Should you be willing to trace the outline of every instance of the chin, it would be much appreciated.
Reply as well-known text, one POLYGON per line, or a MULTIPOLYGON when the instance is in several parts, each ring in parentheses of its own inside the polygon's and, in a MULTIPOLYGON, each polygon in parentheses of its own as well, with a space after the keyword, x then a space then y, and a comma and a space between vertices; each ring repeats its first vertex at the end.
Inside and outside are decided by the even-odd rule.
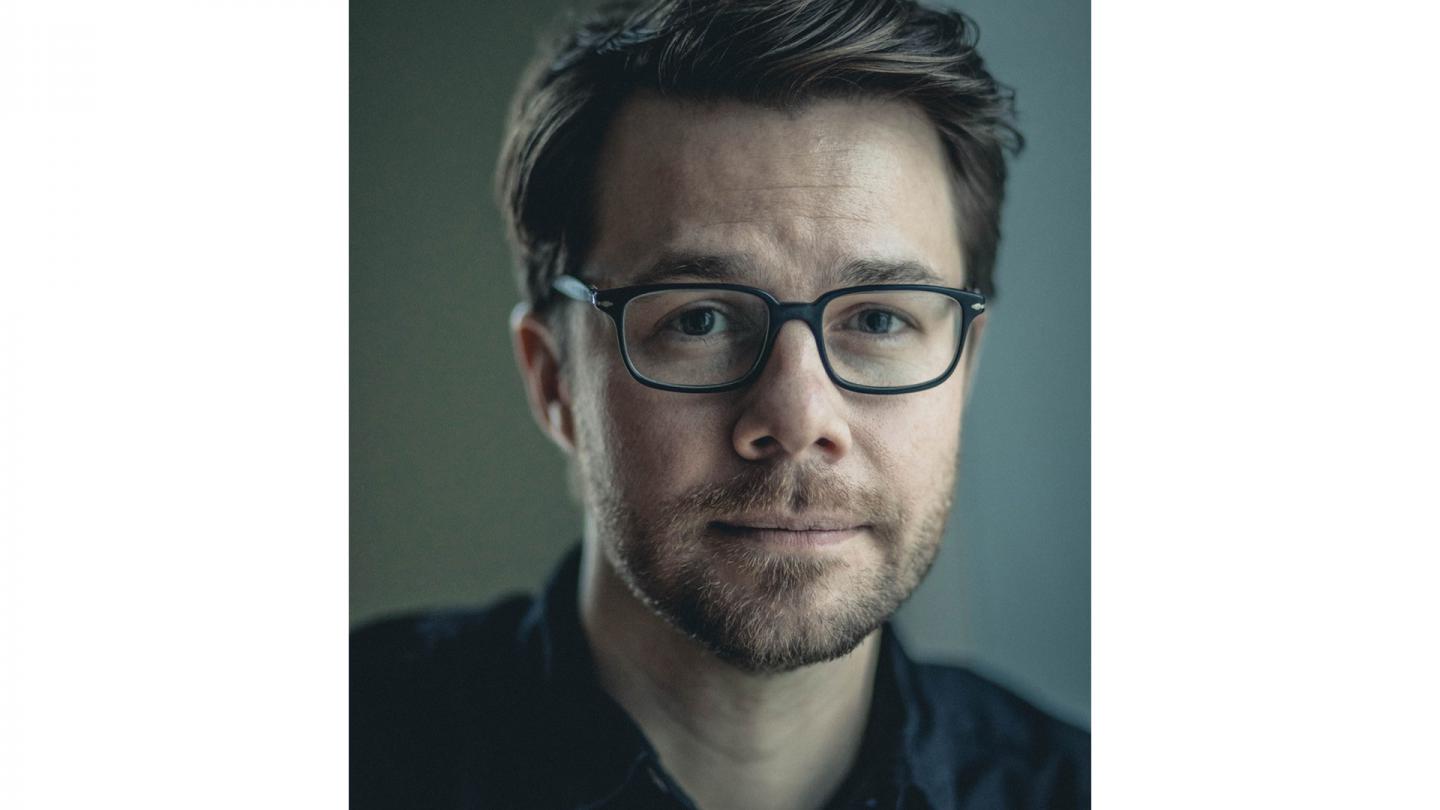
POLYGON ((697 531, 688 539, 671 537, 657 543, 631 534, 629 542, 609 543, 611 563, 631 592, 672 626, 735 668, 754 674, 779 674, 848 655, 893 614, 925 576, 938 550, 939 538, 911 538, 907 545, 869 531, 820 548, 737 542, 708 531, 697 531))

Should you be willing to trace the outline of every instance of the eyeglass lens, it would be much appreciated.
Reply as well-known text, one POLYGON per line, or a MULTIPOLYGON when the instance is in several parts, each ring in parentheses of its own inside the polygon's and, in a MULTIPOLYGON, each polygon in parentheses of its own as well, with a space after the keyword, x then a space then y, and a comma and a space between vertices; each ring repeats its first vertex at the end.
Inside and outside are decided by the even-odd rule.
MULTIPOLYGON (((731 383, 751 372, 764 346, 769 327, 769 309, 763 298, 746 292, 723 290, 667 290, 643 294, 629 301, 623 315, 625 348, 635 371, 654 382, 679 386, 710 386, 731 383)), ((926 383, 943 375, 953 362, 960 341, 963 318, 960 302, 946 295, 928 291, 900 290, 849 293, 829 300, 824 311, 823 330, 825 350, 834 374, 850 384, 880 388, 899 388, 926 383)))

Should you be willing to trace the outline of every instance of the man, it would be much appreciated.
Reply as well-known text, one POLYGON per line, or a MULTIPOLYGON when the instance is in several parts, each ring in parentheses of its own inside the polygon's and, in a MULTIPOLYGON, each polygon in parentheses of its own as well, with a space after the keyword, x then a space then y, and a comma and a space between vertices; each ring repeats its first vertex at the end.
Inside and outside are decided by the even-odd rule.
POLYGON ((1088 806, 1088 737, 963 669, 912 664, 885 622, 923 578, 938 550, 953 491, 961 424, 992 280, 1007 149, 1019 149, 1007 94, 984 69, 965 19, 898 0, 664 0, 608 7, 540 58, 519 92, 501 165, 500 192, 520 261, 524 300, 511 320, 517 359, 538 425, 568 455, 585 516, 583 539, 537 599, 515 598, 483 610, 394 619, 359 631, 352 641, 352 803, 366 807, 502 807, 895 808, 1088 806))

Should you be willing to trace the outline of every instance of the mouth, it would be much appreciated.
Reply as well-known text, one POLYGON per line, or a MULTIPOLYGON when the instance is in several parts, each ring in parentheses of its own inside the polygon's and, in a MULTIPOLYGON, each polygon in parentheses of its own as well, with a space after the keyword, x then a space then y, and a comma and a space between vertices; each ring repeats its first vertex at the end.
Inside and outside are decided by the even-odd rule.
POLYGON ((835 516, 745 516, 709 523, 710 527, 722 535, 737 539, 761 544, 788 547, 820 547, 840 544, 867 529, 868 525, 853 519, 835 516))

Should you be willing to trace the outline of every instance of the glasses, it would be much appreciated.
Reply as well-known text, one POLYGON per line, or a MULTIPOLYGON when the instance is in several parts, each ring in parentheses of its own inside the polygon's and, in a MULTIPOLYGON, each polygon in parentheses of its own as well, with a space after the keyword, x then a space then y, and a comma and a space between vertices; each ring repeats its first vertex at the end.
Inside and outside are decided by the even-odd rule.
POLYGON ((552 283, 553 290, 569 298, 587 303, 614 319, 622 357, 630 374, 640 383, 660 390, 699 393, 728 391, 746 385, 761 373, 780 328, 791 319, 805 322, 815 339, 823 365, 830 379, 842 389, 869 394, 902 394, 928 389, 943 383, 956 368, 969 325, 986 308, 983 294, 939 286, 907 284, 854 286, 829 291, 811 303, 781 302, 761 289, 736 284, 696 283, 656 284, 599 290, 574 277, 564 274, 552 283))

